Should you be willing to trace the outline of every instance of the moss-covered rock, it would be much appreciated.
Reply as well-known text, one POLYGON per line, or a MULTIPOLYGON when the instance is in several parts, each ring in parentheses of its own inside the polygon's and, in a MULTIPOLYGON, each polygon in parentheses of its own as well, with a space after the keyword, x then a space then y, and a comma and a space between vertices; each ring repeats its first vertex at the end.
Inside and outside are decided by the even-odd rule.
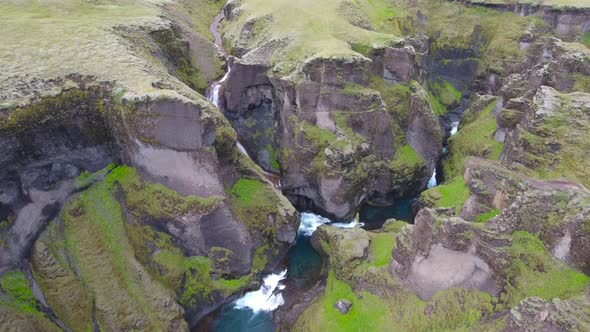
POLYGON ((0 328, 4 331, 16 332, 19 331, 29 331, 56 332, 61 330, 48 319, 29 313, 24 313, 7 306, 0 304, 0 328))
MULTIPOLYGON (((117 176, 113 173, 105 181, 94 186, 69 203, 62 215, 64 226, 66 246, 79 272, 79 278, 89 291, 95 307, 96 319, 100 325, 110 329, 134 328, 149 329, 153 328, 160 329, 186 329, 187 326, 183 319, 183 310, 174 300, 174 295, 150 276, 142 265, 136 260, 131 245, 126 236, 123 211, 111 191, 117 176)), ((57 296, 71 296, 68 294, 62 293, 57 296)))
POLYGON ((60 220, 56 220, 50 224, 46 230, 35 244, 32 254, 31 265, 35 279, 39 285, 48 304, 59 319, 68 327, 76 331, 88 330, 92 327, 94 310, 92 300, 92 296, 77 273, 77 269, 73 268, 74 264, 64 236, 64 223, 60 220))
POLYGON ((580 182, 586 186, 590 185, 587 174, 588 166, 586 152, 589 147, 585 135, 588 131, 590 124, 588 113, 590 106, 590 95, 582 93, 562 94, 549 87, 541 87, 535 95, 531 109, 523 120, 506 137, 506 151, 502 159, 503 163, 520 169, 526 173, 543 179, 564 178, 580 182))

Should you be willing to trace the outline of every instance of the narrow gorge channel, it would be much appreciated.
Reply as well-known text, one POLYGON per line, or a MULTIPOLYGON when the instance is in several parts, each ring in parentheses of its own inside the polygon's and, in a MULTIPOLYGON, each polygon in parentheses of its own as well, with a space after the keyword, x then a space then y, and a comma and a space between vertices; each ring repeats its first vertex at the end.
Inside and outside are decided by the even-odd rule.
MULTIPOLYGON (((310 242, 310 237, 320 225, 329 224, 334 227, 345 228, 364 227, 363 223, 358 220, 358 216, 350 222, 334 222, 329 219, 310 212, 299 211, 300 217, 300 224, 295 242, 289 253, 285 263, 286 267, 266 276, 262 279, 260 289, 247 293, 243 296, 226 304, 201 320, 193 331, 208 331, 221 332, 225 331, 244 332, 269 332, 274 331, 272 312, 285 303, 283 291, 293 294, 310 288, 314 283, 318 282, 321 262, 320 256, 313 248, 310 242)), ((231 64, 228 52, 224 47, 218 28, 224 17, 223 9, 215 18, 209 29, 214 34, 215 46, 226 61, 226 71, 222 78, 212 83, 206 90, 206 96, 221 112, 223 105, 220 95, 223 91, 223 85, 231 71, 231 64)), ((385 220, 381 221, 384 216, 391 218, 395 216, 409 219, 411 206, 407 202, 414 202, 415 198, 408 200, 401 200, 398 204, 391 207, 382 207, 376 208, 375 216, 369 217, 382 224, 385 220), (390 209, 396 211, 391 214, 390 209), (382 210, 386 211, 383 216, 382 210)), ((274 184, 276 188, 280 190, 280 176, 263 170, 265 176, 274 184)), ((244 147, 238 140, 237 145, 240 152, 249 159, 252 159, 244 147)))
MULTIPOLYGON (((360 227, 369 230, 379 229, 389 218, 412 223, 414 217, 413 209, 421 192, 416 195, 396 200, 392 205, 379 206, 364 204, 351 222, 337 222, 308 211, 298 211, 300 216, 300 224, 295 242, 290 250, 285 263, 286 268, 278 267, 276 271, 264 277, 258 290, 252 291, 224 305, 202 319, 193 330, 193 332, 203 332, 207 331, 220 332, 230 331, 235 332, 274 332, 273 312, 285 303, 284 297, 307 291, 320 281, 321 258, 310 242, 311 236, 320 225, 328 225, 344 229, 360 227)), ((223 8, 209 27, 214 37, 215 47, 224 58, 226 71, 220 79, 212 83, 206 90, 206 96, 223 114, 223 87, 232 70, 230 55, 223 45, 223 40, 219 31, 220 24, 224 19, 223 8)), ((441 166, 447 150, 447 144, 444 144, 439 161, 425 189, 433 188, 444 179, 441 166)), ((280 174, 271 173, 261 168, 264 174, 280 191, 280 174)), ((239 152, 255 163, 246 149, 238 139, 237 145, 239 152)), ((448 138, 457 133, 459 121, 452 121, 448 138)))
POLYGON ((505 332, 590 330, 590 0, 513 0, 294 0, 59 0, 0 0, 0 243, 0 331, 70 332, 135 331, 221 332, 486 331, 505 332))

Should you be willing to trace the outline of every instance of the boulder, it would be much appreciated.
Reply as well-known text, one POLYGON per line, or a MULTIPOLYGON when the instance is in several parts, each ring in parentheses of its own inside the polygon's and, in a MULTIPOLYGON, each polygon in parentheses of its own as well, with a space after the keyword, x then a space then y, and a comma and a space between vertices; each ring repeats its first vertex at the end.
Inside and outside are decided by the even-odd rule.
POLYGON ((345 299, 339 299, 334 305, 334 306, 340 313, 344 315, 347 314, 352 306, 352 303, 349 301, 345 299))

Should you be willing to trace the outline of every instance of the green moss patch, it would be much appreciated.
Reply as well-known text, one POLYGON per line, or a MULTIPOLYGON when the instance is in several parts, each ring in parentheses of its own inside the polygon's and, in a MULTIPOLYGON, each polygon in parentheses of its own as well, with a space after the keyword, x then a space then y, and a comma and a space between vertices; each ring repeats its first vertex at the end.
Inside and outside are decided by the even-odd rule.
POLYGON ((392 116, 392 129, 394 133, 402 132, 402 128, 406 128, 408 119, 409 111, 410 96, 411 92, 410 88, 410 84, 389 84, 381 77, 373 75, 370 78, 369 88, 378 91, 389 112, 392 116))
POLYGON ((391 260, 392 256, 392 251, 395 246, 396 242, 395 238, 396 234, 388 232, 381 232, 383 233, 370 234, 370 249, 373 256, 373 266, 380 267, 388 265, 391 260))
POLYGON ((514 306, 525 297, 538 296, 550 301, 554 298, 566 299, 583 293, 590 277, 574 270, 552 256, 541 241, 530 233, 520 231, 513 234, 513 243, 509 250, 510 262, 506 278, 507 282, 506 289, 500 298, 510 306, 514 306))
POLYGON ((455 88, 451 83, 445 80, 441 81, 437 81, 433 83, 431 87, 433 92, 436 97, 441 103, 447 107, 458 104, 461 101, 462 93, 455 88))
POLYGON ((317 145, 319 147, 324 147, 335 142, 336 138, 335 134, 331 131, 326 129, 321 128, 315 125, 313 125, 305 121, 301 122, 302 126, 302 130, 306 139, 317 145))
POLYGON ((363 56, 353 50, 350 45, 392 45, 400 39, 392 34, 368 30, 358 26, 364 22, 375 26, 376 30, 395 32, 396 27, 388 22, 397 14, 392 4, 381 0, 360 0, 346 4, 340 0, 315 1, 307 0, 296 2, 280 0, 270 2, 261 0, 247 0, 240 3, 241 14, 237 19, 229 22, 225 29, 225 37, 233 41, 235 45, 244 45, 252 49, 262 45, 270 40, 278 40, 287 41, 285 46, 275 50, 269 59, 274 68, 274 73, 280 75, 288 75, 301 69, 306 60, 317 58, 359 59, 363 56), (252 33, 247 36, 240 34, 245 24, 250 24, 252 33), (298 17, 297 21, 292 19, 298 17))
POLYGON ((234 185, 229 192, 232 212, 236 218, 249 228, 267 236, 272 236, 276 230, 268 222, 269 215, 273 214, 277 214, 280 202, 275 192, 267 184, 255 179, 241 178, 234 185))
POLYGON ((36 302, 31 290, 29 282, 21 271, 11 271, 0 278, 0 286, 2 291, 5 295, 4 296, 0 295, 0 304, 8 305, 21 312, 30 313, 41 315, 36 306, 36 302))
POLYGON ((368 291, 354 288, 346 282, 337 278, 334 272, 330 270, 324 294, 318 299, 300 316, 294 328, 295 331, 417 331, 440 330, 467 330, 483 317, 493 312, 493 298, 488 294, 474 290, 452 289, 438 292, 429 302, 422 301, 412 294, 402 290, 382 279, 383 284, 377 287, 385 293, 379 296, 368 291), (345 299, 353 303, 350 311, 343 316, 333 305, 340 299, 345 299))
POLYGON ((100 139, 105 139, 109 136, 106 131, 105 117, 106 107, 105 100, 109 96, 97 86, 93 86, 85 90, 77 89, 73 89, 63 92, 59 95, 46 97, 27 107, 17 107, 6 117, 0 117, 0 134, 9 136, 17 134, 26 130, 44 126, 47 121, 63 120, 74 117, 80 117, 87 121, 85 124, 88 136, 100 139))
POLYGON ((449 153, 443 161, 444 175, 450 178, 460 175, 464 160, 469 156, 475 156, 494 160, 498 159, 503 147, 503 143, 494 140, 493 136, 496 129, 496 119, 492 112, 496 104, 494 101, 482 111, 476 115, 472 122, 462 127, 457 133, 449 139, 449 153))
POLYGON ((401 148, 397 151, 393 162, 397 168, 402 167, 410 167, 410 168, 425 164, 421 156, 417 154, 415 150, 411 146, 406 144, 401 148))
POLYGON ((466 200, 469 198, 470 194, 469 190, 462 176, 458 176, 447 181, 440 185, 430 189, 422 193, 420 199, 422 201, 429 207, 440 207, 455 208, 456 213, 458 214, 466 200))
POLYGON ((219 196, 203 197, 193 195, 183 196, 176 192, 164 186, 164 185, 141 181, 135 169, 124 166, 120 166, 113 170, 109 177, 116 180, 121 186, 125 193, 126 202, 129 208, 138 211, 142 214, 146 214, 155 218, 163 218, 170 219, 186 215, 195 214, 205 214, 212 211, 221 206, 224 198, 219 196))
POLYGON ((475 222, 483 223, 493 218, 499 214, 501 213, 501 211, 497 209, 493 209, 489 211, 488 212, 477 215, 475 219, 475 222))
POLYGON ((590 76, 581 74, 574 74, 574 90, 587 93, 590 93, 590 76))
POLYGON ((214 280, 211 276, 212 271, 210 258, 206 257, 198 256, 183 259, 184 268, 188 273, 185 275, 184 290, 180 298, 181 303, 188 305, 193 305, 196 298, 210 298, 213 291, 219 291, 223 292, 224 296, 228 296, 242 288, 252 280, 250 275, 237 279, 228 280, 221 278, 214 280))

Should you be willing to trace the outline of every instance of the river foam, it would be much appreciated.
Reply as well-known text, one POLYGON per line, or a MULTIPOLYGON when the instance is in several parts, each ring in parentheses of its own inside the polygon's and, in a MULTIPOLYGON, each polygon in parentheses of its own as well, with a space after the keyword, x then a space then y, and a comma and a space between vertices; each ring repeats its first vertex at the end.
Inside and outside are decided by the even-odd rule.
MULTIPOLYGON (((276 274, 270 274, 264 277, 262 286, 256 291, 249 292, 234 302, 234 309, 248 309, 252 311, 256 314, 260 312, 270 312, 275 310, 285 302, 281 292, 286 287, 281 282, 287 278, 287 268, 280 273, 276 274)), ((325 224, 329 224, 335 227, 344 228, 349 228, 362 227, 364 224, 359 222, 358 217, 348 223, 343 222, 337 223, 333 223, 330 219, 311 213, 306 212, 300 214, 300 226, 298 230, 299 236, 309 237, 316 231, 318 227, 325 224)))
POLYGON ((286 277, 287 271, 285 268, 281 273, 268 275, 263 279, 263 283, 259 290, 246 293, 244 296, 235 301, 235 309, 251 309, 255 314, 262 311, 268 312, 273 311, 283 304, 284 304, 284 299, 282 295, 279 291, 284 289, 286 287, 281 283, 286 277))

